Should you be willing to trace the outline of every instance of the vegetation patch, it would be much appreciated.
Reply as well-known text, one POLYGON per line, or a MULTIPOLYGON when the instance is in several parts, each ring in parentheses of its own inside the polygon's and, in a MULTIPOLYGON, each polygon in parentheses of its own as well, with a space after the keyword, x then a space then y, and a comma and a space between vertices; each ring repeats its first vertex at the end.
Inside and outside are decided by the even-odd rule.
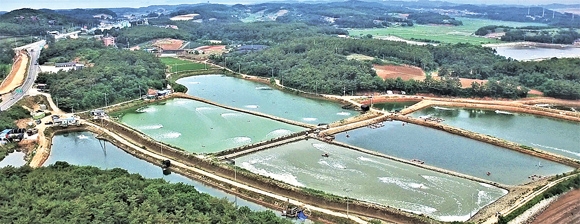
POLYGON ((161 62, 168 66, 170 72, 174 73, 175 72, 193 71, 202 70, 207 70, 208 66, 204 63, 199 63, 175 58, 167 57, 163 57, 159 59, 161 60, 161 62))
POLYGON ((73 107, 77 110, 83 110, 100 107, 138 98, 150 88, 155 89, 165 89, 167 82, 165 78, 165 65, 158 60, 153 54, 141 51, 129 51, 120 49, 104 48, 100 42, 80 40, 62 40, 50 45, 49 49, 42 51, 39 61, 46 61, 53 57, 59 57, 76 58, 88 46, 95 46, 89 49, 95 51, 94 57, 83 57, 92 66, 87 66, 83 69, 54 73, 41 73, 37 79, 38 83, 47 83, 50 87, 50 93, 53 99, 58 100, 60 109, 71 111, 73 107))
POLYGON ((536 204, 543 200, 566 192, 572 189, 576 189, 580 188, 580 175, 575 175, 574 177, 570 178, 559 183, 551 187, 547 190, 541 194, 535 197, 531 200, 522 206, 510 213, 504 216, 500 216, 498 223, 501 224, 506 224, 532 207, 536 204))
POLYGON ((481 37, 472 35, 474 33, 480 28, 489 25, 501 25, 517 27, 530 26, 544 26, 543 24, 537 23, 527 23, 503 21, 483 19, 463 18, 455 18, 464 25, 456 26, 426 25, 415 25, 411 27, 395 27, 371 29, 357 29, 349 30, 349 35, 355 37, 360 37, 370 34, 374 36, 396 36, 405 39, 410 40, 414 39, 419 41, 424 40, 435 41, 441 43, 463 43, 480 44, 497 43, 501 42, 500 40, 481 37))
POLYGON ((226 199, 218 199, 207 194, 198 192, 195 187, 181 183, 171 184, 161 179, 146 179, 137 174, 130 174, 125 170, 117 168, 104 171, 94 167, 81 167, 69 165, 65 162, 58 162, 53 165, 34 169, 27 166, 16 168, 11 167, 0 169, 0 186, 5 190, 0 193, 2 200, 0 215, 0 222, 6 223, 13 222, 39 222, 61 223, 65 222, 86 223, 92 222, 103 223, 242 223, 292 223, 279 217, 271 211, 255 212, 246 207, 237 208, 226 199))

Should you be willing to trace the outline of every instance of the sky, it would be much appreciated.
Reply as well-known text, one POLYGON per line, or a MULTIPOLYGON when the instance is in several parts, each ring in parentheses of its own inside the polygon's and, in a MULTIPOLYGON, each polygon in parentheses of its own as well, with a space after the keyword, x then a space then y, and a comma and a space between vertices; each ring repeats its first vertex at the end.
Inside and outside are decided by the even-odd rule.
MULTIPOLYGON (((21 8, 29 8, 38 9, 42 8, 55 9, 90 8, 107 8, 130 7, 134 8, 152 5, 169 5, 186 4, 207 3, 207 0, 125 0, 1 0, 0 7, 0 11, 9 11, 21 8)), ((472 4, 511 4, 534 5, 557 3, 570 4, 579 4, 580 0, 447 0, 448 2, 472 4)), ((230 4, 248 4, 260 2, 266 2, 269 0, 239 0, 235 1, 221 0, 210 0, 209 3, 230 4)))

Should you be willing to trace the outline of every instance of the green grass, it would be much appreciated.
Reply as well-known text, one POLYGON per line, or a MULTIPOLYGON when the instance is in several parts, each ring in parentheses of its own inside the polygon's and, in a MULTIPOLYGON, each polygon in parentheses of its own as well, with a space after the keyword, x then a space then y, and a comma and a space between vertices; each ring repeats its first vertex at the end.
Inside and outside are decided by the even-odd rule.
POLYGON ((161 61, 168 66, 171 70, 171 72, 192 71, 201 70, 205 70, 207 66, 202 63, 198 63, 185 60, 183 60, 175 58, 171 58, 163 57, 165 58, 160 58, 161 61))
POLYGON ((491 25, 501 25, 513 27, 532 26, 545 26, 545 24, 535 23, 528 23, 504 21, 482 19, 462 18, 455 18, 463 22, 463 26, 447 26, 425 25, 420 25, 416 24, 412 27, 394 27, 375 29, 355 29, 349 30, 350 35, 354 37, 364 36, 365 35, 370 34, 374 36, 396 36, 404 39, 411 40, 412 38, 419 39, 426 39, 436 41, 443 43, 467 43, 476 44, 499 43, 502 41, 494 39, 479 37, 473 34, 476 30, 484 26, 491 25))

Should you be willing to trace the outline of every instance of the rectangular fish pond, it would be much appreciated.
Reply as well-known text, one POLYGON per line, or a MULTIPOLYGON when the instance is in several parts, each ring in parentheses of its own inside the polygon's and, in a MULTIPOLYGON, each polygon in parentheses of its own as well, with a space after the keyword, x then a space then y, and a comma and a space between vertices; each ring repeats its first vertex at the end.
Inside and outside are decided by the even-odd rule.
POLYGON ((311 124, 330 123, 357 115, 360 112, 342 109, 339 103, 316 99, 306 98, 290 93, 274 89, 264 84, 222 75, 204 75, 188 77, 177 80, 177 83, 184 85, 188 88, 188 94, 202 98, 228 106, 252 110, 292 120, 311 124), (219 87, 215 84, 219 82, 219 87))
POLYGON ((431 128, 397 121, 387 121, 369 126, 336 134, 335 141, 343 142, 351 145, 404 159, 422 162, 427 165, 434 166, 503 184, 514 185, 526 183, 540 176, 547 176, 572 171, 574 168, 557 163, 514 151, 431 128))
POLYGON ((235 159, 235 164, 249 171, 297 186, 319 190, 332 194, 393 207, 412 212, 424 214, 443 221, 464 221, 481 208, 491 203, 507 193, 507 191, 493 186, 421 168, 411 165, 371 155, 319 141, 311 139, 291 143, 240 157, 235 159), (326 153, 328 157, 320 156, 326 153))
POLYGON ((412 113, 411 116, 416 117, 434 117, 443 119, 442 123, 452 126, 496 137, 521 144, 533 147, 574 159, 580 160, 580 123, 576 122, 561 120, 533 115, 496 110, 488 110, 457 108, 436 107, 428 108, 412 113))
POLYGON ((306 130, 305 128, 245 113, 230 110, 193 100, 185 99, 170 99, 163 105, 150 105, 122 115, 120 122, 142 132, 156 140, 172 145, 193 153, 213 153, 233 148, 279 137, 306 130))

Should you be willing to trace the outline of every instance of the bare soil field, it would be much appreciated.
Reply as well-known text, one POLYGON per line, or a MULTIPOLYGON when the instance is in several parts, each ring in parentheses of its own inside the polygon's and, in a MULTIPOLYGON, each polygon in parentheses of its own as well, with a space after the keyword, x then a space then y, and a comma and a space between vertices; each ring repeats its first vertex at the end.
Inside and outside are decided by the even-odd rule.
POLYGON ((207 45, 205 46, 201 46, 194 49, 196 50, 200 50, 206 52, 206 54, 209 53, 221 53, 225 51, 225 45, 207 45))
MULTIPOLYGON (((470 88, 472 83, 474 82, 478 82, 481 85, 487 84, 488 80, 473 79, 465 78, 459 78, 462 86, 462 88, 470 88)), ((543 92, 534 89, 530 89, 528 93, 528 94, 533 95, 543 96, 543 92)))
POLYGON ((459 78, 462 86, 462 88, 470 88, 472 83, 474 82, 478 82, 481 86, 482 85, 488 82, 488 80, 473 79, 465 78, 459 78))
POLYGON ((23 83, 26 75, 28 60, 28 56, 25 52, 20 52, 14 64, 10 73, 6 78, 0 85, 0 95, 13 91, 15 89, 23 83))
POLYGON ((184 41, 183 40, 171 39, 159 39, 154 42, 153 45, 159 47, 164 50, 177 50, 182 46, 184 41))
POLYGON ((412 79, 419 80, 424 80, 426 76, 424 71, 420 68, 412 66, 407 66, 387 65, 373 65, 373 66, 377 73, 377 75, 383 79, 401 77, 404 81, 412 79))
POLYGON ((556 201, 550 205, 541 213, 533 220, 532 224, 541 224, 546 223, 557 224, 580 223, 580 190, 576 189, 563 195, 556 201))
POLYGON ((200 14, 184 14, 186 15, 181 15, 175 16, 170 18, 171 21, 184 21, 191 20, 200 14))

